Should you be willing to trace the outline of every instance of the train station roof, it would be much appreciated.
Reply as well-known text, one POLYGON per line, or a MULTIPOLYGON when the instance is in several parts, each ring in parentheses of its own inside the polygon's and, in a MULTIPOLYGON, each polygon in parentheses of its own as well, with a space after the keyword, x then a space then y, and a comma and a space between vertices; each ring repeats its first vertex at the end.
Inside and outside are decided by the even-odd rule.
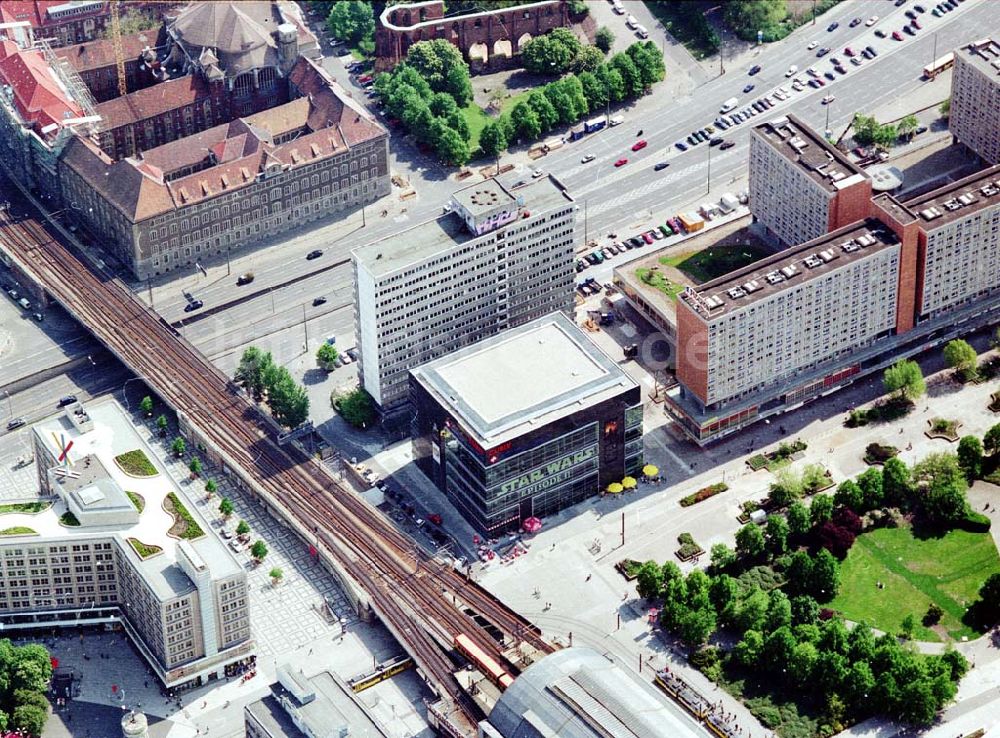
POLYGON ((589 648, 572 647, 550 654, 524 671, 504 693, 488 717, 489 724, 505 738, 547 738, 551 736, 562 738, 699 738, 702 734, 697 724, 647 680, 589 648))

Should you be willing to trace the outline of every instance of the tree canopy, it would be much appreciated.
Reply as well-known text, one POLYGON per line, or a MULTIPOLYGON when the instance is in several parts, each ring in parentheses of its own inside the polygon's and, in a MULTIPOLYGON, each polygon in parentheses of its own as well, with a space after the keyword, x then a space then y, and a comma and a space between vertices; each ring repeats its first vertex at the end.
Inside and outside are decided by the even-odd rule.
POLYGON ((370 395, 363 389, 359 387, 341 396, 333 398, 333 407, 337 410, 347 423, 357 428, 365 429, 372 426, 376 419, 375 405, 370 395))
POLYGON ((521 50, 521 59, 524 66, 527 71, 538 74, 559 75, 569 70, 581 48, 580 42, 572 31, 566 28, 556 28, 548 33, 534 38, 523 46, 521 50))
POLYGON ((911 360, 901 359, 884 371, 883 383, 887 392, 894 393, 900 398, 911 402, 922 396, 926 391, 926 387, 922 373, 918 364, 911 360))
POLYGON ((327 26, 330 32, 335 38, 351 43, 357 43, 373 35, 375 28, 375 20, 371 2, 364 0, 341 0, 333 4, 327 19, 327 26))

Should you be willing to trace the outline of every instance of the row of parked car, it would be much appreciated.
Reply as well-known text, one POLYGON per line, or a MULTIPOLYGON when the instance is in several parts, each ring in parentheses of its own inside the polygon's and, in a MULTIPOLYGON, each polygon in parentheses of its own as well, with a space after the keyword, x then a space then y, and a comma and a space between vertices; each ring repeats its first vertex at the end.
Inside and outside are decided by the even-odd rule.
POLYGON ((607 246, 593 251, 576 260, 576 272, 581 272, 591 266, 602 262, 628 250, 639 248, 670 236, 686 233, 678 215, 656 228, 626 239, 613 242, 607 246))

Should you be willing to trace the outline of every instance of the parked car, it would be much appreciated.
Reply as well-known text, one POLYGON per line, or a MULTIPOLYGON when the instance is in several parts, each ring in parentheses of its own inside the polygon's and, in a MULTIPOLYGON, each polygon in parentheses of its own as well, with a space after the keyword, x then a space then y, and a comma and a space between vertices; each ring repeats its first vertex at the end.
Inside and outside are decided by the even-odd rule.
POLYGON ((7 426, 7 430, 13 430, 17 428, 21 427, 25 425, 27 421, 24 417, 18 417, 8 421, 7 426))
POLYGON ((665 161, 659 161, 654 167, 654 171, 661 171, 669 166, 669 162, 665 161))
POLYGON ((902 31, 908 35, 913 36, 916 34, 915 30, 908 25, 903 27, 902 31))
POLYGON ((876 29, 874 32, 875 36, 879 38, 886 38, 887 34, 883 29, 876 29))
POLYGON ((828 71, 824 73, 824 77, 833 82, 836 78, 835 74, 831 71, 828 71))
POLYGON ((653 237, 648 232, 642 234, 642 237, 645 242, 645 243, 649 244, 653 243, 653 237))
POLYGON ((866 27, 870 27, 874 25, 878 22, 880 16, 873 15, 865 23, 866 27))
POLYGON ((688 146, 684 143, 680 141, 679 141, 675 143, 675 147, 681 151, 686 151, 688 146))
POLYGON ((807 49, 807 50, 811 50, 815 49, 818 45, 818 41, 813 41, 808 44, 807 49))
POLYGON ((628 160, 627 158, 620 158, 620 159, 616 161, 614 165, 616 168, 624 165, 627 164, 628 160))
POLYGON ((786 78, 791 77, 797 73, 798 69, 797 65, 791 65, 788 69, 785 74, 786 78))
POLYGON ((638 151, 646 147, 649 143, 645 140, 640 140, 635 143, 631 146, 632 151, 638 151))
POLYGON ((254 272, 247 272, 240 275, 237 280, 237 285, 241 286, 253 282, 255 278, 254 272))
POLYGON ((831 50, 830 48, 824 47, 818 50, 816 54, 816 58, 821 58, 827 55, 831 50))
POLYGON ((184 311, 189 313, 199 309, 203 307, 203 300, 191 300, 184 306, 184 311))
POLYGON ((910 25, 916 30, 920 30, 922 29, 922 25, 920 24, 919 20, 914 19, 911 23, 910 25))
POLYGON ((859 56, 860 57, 855 57, 851 59, 851 64, 855 66, 861 66, 863 63, 863 59, 859 56))
POLYGON ((851 57, 855 56, 856 52, 854 51, 852 47, 849 46, 844 48, 844 53, 847 57, 851 57))
POLYGON ((810 79, 809 82, 809 86, 815 89, 819 89, 821 87, 825 84, 822 80, 818 79, 810 79))
POLYGON ((316 249, 309 252, 306 256, 306 260, 313 260, 322 256, 323 255, 323 251, 319 249, 316 249))
POLYGON ((596 159, 596 156, 592 154, 587 154, 581 158, 581 163, 588 163, 596 159))
POLYGON ((755 85, 753 84, 747 84, 743 89, 744 94, 748 93, 754 89, 755 85))
POLYGON ((77 397, 71 394, 61 397, 58 402, 58 407, 65 407, 69 405, 73 404, 77 402, 77 397))
POLYGON ((897 41, 902 41, 903 39, 902 34, 898 31, 894 31, 892 34, 892 38, 897 41))
POLYGON ((754 65, 748 70, 748 74, 751 76, 755 75, 761 71, 762 67, 759 65, 754 65))
POLYGON ((718 137, 710 140, 709 145, 715 147, 713 146, 718 146, 722 144, 724 142, 724 138, 718 137))
POLYGON ((924 133, 928 130, 926 126, 921 126, 916 129, 915 128, 914 134, 916 135, 924 133))
POLYGON ((841 62, 838 57, 831 57, 829 61, 834 66, 840 66, 841 62))
POLYGON ((836 65, 835 70, 838 74, 845 75, 847 74, 847 69, 842 66, 837 66, 836 65))
POLYGON ((825 105, 829 104, 835 100, 835 96, 833 95, 827 95, 821 100, 821 104, 825 105))

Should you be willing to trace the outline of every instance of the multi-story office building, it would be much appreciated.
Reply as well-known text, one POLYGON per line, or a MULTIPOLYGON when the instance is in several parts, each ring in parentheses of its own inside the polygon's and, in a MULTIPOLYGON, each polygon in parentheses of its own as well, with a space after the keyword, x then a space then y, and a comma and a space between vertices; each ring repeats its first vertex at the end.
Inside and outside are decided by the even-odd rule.
POLYGON ((1000 43, 991 37, 960 48, 954 52, 955 60, 952 80, 949 128, 953 136, 991 164, 1000 163, 1000 43))
POLYGON ((5 536, 0 543, 0 621, 5 632, 43 628, 120 623, 164 685, 174 687, 222 677, 229 666, 252 658, 246 573, 193 507, 187 509, 197 528, 190 537, 178 538, 173 529, 177 516, 165 511, 183 503, 184 496, 158 464, 156 475, 143 478, 124 472, 119 455, 137 449, 154 458, 117 404, 110 400, 90 406, 72 406, 62 415, 34 426, 33 441, 42 499, 52 505, 38 514, 11 514, 9 524, 31 530, 32 534, 5 536))
POLYGON ((749 203, 755 222, 762 226, 766 236, 777 240, 784 246, 796 245, 819 237, 866 217, 872 195, 871 179, 843 154, 791 114, 756 126, 751 131, 749 167, 749 203))
MULTIPOLYGON (((104 38, 54 49, 54 54, 74 68, 97 102, 103 102, 119 96, 118 78, 113 39, 104 38)), ((154 48, 157 40, 157 31, 152 30, 123 36, 121 38, 127 89, 131 92, 154 84, 157 80, 156 73, 161 67, 154 48)))
POLYGON ((766 416, 790 410, 896 361, 995 321, 1000 305, 1000 168, 996 166, 903 203, 884 193, 870 201, 872 217, 685 292, 677 302, 677 386, 668 391, 666 407, 689 435, 700 442, 715 440, 766 416))
POLYGON ((356 292, 356 338, 360 354, 362 384, 384 413, 390 413, 408 402, 408 371, 435 358, 557 310, 573 313, 573 240, 577 206, 559 183, 547 176, 529 184, 510 190, 494 179, 462 189, 453 195, 450 214, 353 250, 356 292))
POLYGON ((441 488, 474 527, 491 537, 518 528, 527 517, 554 514, 637 472, 642 464, 642 411, 640 387, 606 355, 564 314, 556 312, 459 350, 412 370, 410 382, 415 415, 412 425, 414 455, 420 468, 441 488))
MULTIPOLYGON (((287 80, 295 98, 285 105, 232 121, 142 152, 139 156, 114 161, 91 141, 79 136, 66 145, 61 162, 60 188, 63 201, 76 204, 73 211, 110 252, 142 279, 189 265, 210 255, 218 255, 322 217, 374 201, 390 192, 387 131, 312 61, 301 57, 287 80)), ((172 83, 168 81, 129 96, 153 94, 172 83)), ((188 87, 188 77, 177 82, 188 87)))

